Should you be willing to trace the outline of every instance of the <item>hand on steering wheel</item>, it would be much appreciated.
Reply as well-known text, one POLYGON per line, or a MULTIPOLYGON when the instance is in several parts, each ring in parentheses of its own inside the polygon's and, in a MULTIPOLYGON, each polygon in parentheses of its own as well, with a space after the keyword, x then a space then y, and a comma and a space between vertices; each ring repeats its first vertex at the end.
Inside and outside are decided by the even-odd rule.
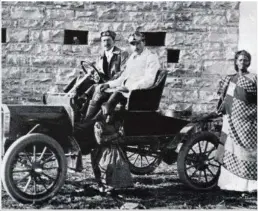
POLYGON ((97 73, 98 77, 100 78, 99 83, 102 83, 106 81, 103 77, 99 72, 98 69, 93 65, 95 64, 85 61, 81 61, 81 66, 83 70, 86 74, 94 75, 94 72, 97 73), (88 65, 90 67, 94 69, 88 73, 88 72, 85 67, 84 64, 88 65))

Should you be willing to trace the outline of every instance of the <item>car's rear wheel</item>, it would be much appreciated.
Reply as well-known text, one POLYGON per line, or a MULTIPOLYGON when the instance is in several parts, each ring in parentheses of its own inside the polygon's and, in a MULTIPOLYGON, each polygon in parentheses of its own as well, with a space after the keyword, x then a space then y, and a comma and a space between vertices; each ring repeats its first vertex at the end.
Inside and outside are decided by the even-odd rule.
POLYGON ((126 146, 124 149, 126 153, 126 156, 128 160, 131 173, 135 174, 136 175, 143 175, 152 173, 159 165, 161 163, 162 159, 159 152, 158 151, 157 146, 158 148, 158 143, 156 144, 141 144, 134 146, 126 146))
POLYGON ((29 134, 22 137, 15 141, 8 149, 3 159, 2 178, 4 188, 11 197, 21 203, 37 203, 42 202, 54 196, 64 183, 67 170, 67 164, 65 155, 63 150, 59 143, 49 136, 42 134, 36 133, 34 134, 29 134))
POLYGON ((188 186, 194 189, 199 190, 208 190, 214 188, 217 184, 218 179, 220 174, 220 166, 218 162, 214 158, 219 142, 219 140, 217 136, 209 132, 201 132, 194 135, 190 140, 186 140, 183 144, 180 150, 178 155, 177 166, 180 179, 188 186))

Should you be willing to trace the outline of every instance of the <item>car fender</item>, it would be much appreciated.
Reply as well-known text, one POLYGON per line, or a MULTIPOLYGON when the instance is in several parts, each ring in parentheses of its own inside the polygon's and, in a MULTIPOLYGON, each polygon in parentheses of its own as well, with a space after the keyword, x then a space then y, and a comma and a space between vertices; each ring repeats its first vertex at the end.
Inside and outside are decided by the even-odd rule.
POLYGON ((182 144, 186 139, 187 141, 187 137, 193 133, 196 129, 196 125, 198 124, 190 122, 189 124, 188 124, 180 130, 180 132, 175 135, 173 139, 168 144, 166 148, 171 150, 173 149, 177 152, 179 152, 180 148, 181 148, 182 144))

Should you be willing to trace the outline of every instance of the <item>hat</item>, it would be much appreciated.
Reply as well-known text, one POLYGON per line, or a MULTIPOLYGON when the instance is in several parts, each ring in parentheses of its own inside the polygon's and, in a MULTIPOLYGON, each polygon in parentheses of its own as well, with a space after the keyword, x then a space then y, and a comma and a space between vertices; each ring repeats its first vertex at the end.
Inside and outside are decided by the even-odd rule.
POLYGON ((145 39, 145 38, 144 34, 138 31, 134 32, 133 34, 129 35, 128 41, 130 42, 128 43, 138 42, 146 40, 145 39))
POLYGON ((115 32, 109 30, 101 32, 100 37, 109 36, 114 40, 115 40, 116 34, 115 32))

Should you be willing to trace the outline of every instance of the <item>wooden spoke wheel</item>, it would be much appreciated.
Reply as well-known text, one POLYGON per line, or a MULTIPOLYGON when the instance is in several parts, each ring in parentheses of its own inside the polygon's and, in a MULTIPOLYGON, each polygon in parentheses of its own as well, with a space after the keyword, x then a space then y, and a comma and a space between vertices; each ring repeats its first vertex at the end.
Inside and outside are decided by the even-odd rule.
POLYGON ((149 174, 151 173, 158 167, 162 160, 160 155, 158 151, 158 144, 141 144, 143 145, 131 146, 127 146, 124 148, 126 153, 127 158, 129 162, 130 171, 134 174, 139 175, 149 174))
POLYGON ((207 132, 200 132, 195 135, 191 139, 184 142, 179 152, 177 163, 178 171, 180 179, 187 185, 194 189, 199 190, 206 190, 214 188, 217 184, 218 179, 220 174, 220 166, 218 162, 214 159, 217 149, 219 142, 219 140, 217 136, 211 133, 207 132))
POLYGON ((2 179, 4 188, 11 197, 21 203, 38 203, 46 200, 54 196, 64 183, 66 175, 67 167, 65 155, 61 146, 51 137, 41 134, 35 134, 37 133, 23 136, 14 142, 9 148, 4 156, 3 163, 2 179))

